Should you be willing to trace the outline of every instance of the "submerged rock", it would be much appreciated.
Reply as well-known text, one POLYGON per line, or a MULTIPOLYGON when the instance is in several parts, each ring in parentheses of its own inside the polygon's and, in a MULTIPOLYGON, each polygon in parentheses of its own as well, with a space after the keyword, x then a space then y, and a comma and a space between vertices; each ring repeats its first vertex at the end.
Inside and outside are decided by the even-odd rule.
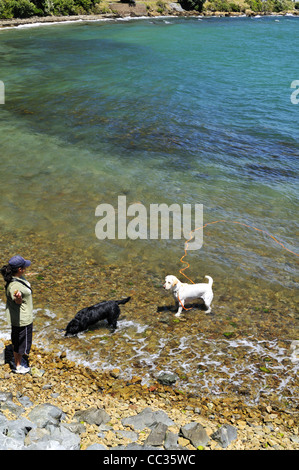
POLYGON ((160 383, 163 385, 172 385, 178 380, 178 376, 176 374, 172 373, 165 372, 161 372, 158 377, 157 379, 159 383, 160 383))

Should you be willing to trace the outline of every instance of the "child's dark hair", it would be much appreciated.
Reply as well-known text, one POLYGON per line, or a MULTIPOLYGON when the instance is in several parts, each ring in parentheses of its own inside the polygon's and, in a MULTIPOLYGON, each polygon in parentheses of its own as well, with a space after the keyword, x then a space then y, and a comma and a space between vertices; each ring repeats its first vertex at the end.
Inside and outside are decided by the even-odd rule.
POLYGON ((19 268, 12 267, 12 266, 8 264, 3 266, 0 271, 6 283, 6 287, 5 285, 6 288, 10 282, 11 282, 14 275, 18 270, 19 268))

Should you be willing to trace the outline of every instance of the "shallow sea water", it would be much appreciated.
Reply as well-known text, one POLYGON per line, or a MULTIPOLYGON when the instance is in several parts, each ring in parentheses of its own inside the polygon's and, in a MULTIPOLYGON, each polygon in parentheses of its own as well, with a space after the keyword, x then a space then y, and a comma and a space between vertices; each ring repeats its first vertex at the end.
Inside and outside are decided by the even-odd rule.
MULTIPOLYGON (((56 25, 0 31, 0 78, 5 84, 5 105, 0 105, 1 260, 4 265, 11 253, 18 252, 33 260, 32 270, 39 273, 32 277, 35 296, 35 341, 46 347, 57 347, 71 358, 95 368, 120 368, 124 376, 140 375, 147 384, 163 370, 175 371, 179 377, 178 387, 206 395, 239 394, 249 402, 257 402, 261 395, 275 395, 295 405, 298 394, 298 358, 294 341, 298 340, 298 251, 296 244, 298 233, 298 106, 291 103, 291 81, 298 79, 295 57, 298 52, 298 17, 271 18, 182 19, 169 18, 56 25), (203 204, 203 223, 223 221, 206 226, 203 232, 203 248, 189 252, 185 260, 191 264, 185 272, 192 280, 202 282, 206 273, 214 278, 214 298, 212 314, 206 314, 199 307, 185 313, 180 320, 174 318, 173 300, 161 287, 166 274, 174 274, 184 280, 180 272, 185 239, 129 240, 98 240, 95 234, 97 205, 111 203, 117 213, 118 196, 126 196, 127 206, 139 201, 149 212, 151 204, 203 204), (103 324, 74 338, 64 338, 62 330, 78 309, 106 298, 121 298, 132 293, 132 301, 123 307, 118 329, 112 334, 103 324)), ((0 314, 1 334, 8 338, 10 332, 0 314)), ((1 290, 1 313, 5 298, 1 290)))

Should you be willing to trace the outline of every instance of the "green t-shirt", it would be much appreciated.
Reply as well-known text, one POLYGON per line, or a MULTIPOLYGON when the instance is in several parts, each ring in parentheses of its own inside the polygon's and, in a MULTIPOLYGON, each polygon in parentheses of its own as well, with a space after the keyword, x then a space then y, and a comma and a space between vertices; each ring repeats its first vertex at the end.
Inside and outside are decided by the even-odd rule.
POLYGON ((7 288, 7 293, 6 314, 8 321, 14 326, 27 326, 33 322, 33 311, 32 292, 30 288, 30 284, 25 278, 21 277, 20 280, 26 284, 26 286, 20 282, 17 281, 17 278, 13 278, 7 288), (22 304, 18 305, 14 299, 14 294, 16 291, 20 291, 22 295, 22 304))

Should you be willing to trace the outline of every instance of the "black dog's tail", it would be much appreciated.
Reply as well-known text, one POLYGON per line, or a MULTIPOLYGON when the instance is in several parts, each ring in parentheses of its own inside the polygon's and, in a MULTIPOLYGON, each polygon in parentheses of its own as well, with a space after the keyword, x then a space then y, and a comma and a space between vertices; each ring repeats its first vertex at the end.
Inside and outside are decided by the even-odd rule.
POLYGON ((124 304, 128 302, 131 298, 132 297, 127 297, 127 298, 120 300, 115 301, 118 303, 116 304, 124 304))

